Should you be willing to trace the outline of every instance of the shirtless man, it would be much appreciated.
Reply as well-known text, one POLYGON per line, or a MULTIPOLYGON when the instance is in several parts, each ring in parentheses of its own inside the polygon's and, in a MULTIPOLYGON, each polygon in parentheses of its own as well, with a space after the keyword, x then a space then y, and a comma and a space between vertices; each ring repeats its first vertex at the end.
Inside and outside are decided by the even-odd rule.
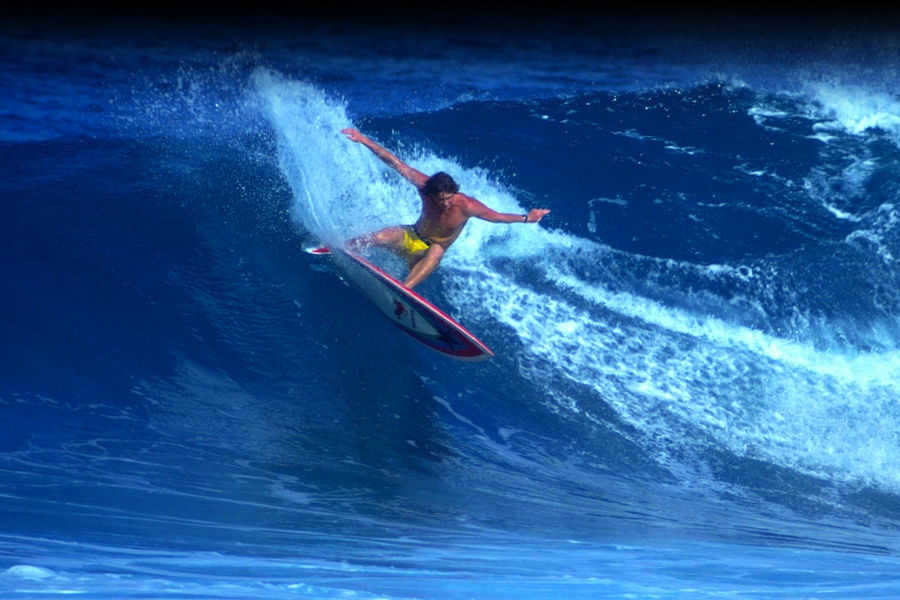
POLYGON ((448 174, 440 172, 430 177, 404 163, 393 154, 354 128, 348 128, 340 131, 353 141, 362 144, 417 188, 422 201, 422 212, 415 224, 408 226, 392 226, 350 241, 351 247, 369 244, 387 247, 406 259, 411 269, 404 283, 410 289, 427 278, 439 264, 445 252, 461 233, 469 218, 473 217, 496 223, 537 223, 548 213, 548 209, 531 209, 527 215, 499 213, 491 209, 476 199, 459 192, 459 186, 448 174))

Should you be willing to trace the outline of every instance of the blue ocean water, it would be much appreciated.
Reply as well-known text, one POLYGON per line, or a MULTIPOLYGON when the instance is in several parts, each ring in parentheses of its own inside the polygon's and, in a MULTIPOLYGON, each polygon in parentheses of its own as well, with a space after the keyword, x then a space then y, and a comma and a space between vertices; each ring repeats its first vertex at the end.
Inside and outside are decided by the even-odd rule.
POLYGON ((771 598, 895 598, 900 592, 900 275, 900 101, 896 96, 897 38, 884 23, 787 24, 548 19, 495 27, 493 21, 450 27, 294 17, 287 20, 13 20, 0 27, 0 152, 3 259, 0 263, 0 595, 13 598, 76 594, 88 598, 771 598), (339 265, 301 249, 416 218, 416 192, 338 130, 358 127, 424 172, 449 171, 471 195, 504 212, 545 206, 553 212, 539 227, 472 222, 420 292, 454 315, 498 354, 491 362, 449 362, 403 336, 343 280, 339 265))

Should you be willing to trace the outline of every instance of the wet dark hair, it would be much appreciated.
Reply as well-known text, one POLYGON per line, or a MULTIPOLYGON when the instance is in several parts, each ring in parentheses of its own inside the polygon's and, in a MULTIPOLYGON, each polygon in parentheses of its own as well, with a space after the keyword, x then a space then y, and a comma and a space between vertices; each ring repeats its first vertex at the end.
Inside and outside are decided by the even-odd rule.
POLYGON ((459 191, 459 186, 451 176, 444 172, 438 172, 433 175, 427 180, 422 188, 422 192, 425 196, 432 197, 437 197, 440 193, 445 192, 454 194, 459 191))

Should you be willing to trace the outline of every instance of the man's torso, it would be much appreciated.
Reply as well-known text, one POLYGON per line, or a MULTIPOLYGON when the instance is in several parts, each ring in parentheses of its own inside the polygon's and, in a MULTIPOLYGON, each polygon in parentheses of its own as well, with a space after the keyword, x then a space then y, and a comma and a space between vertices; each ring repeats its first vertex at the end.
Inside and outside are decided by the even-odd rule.
POLYGON ((453 197, 449 206, 444 208, 434 200, 422 195, 423 206, 421 215, 416 223, 416 227, 419 234, 430 243, 442 245, 445 249, 450 246, 460 234, 469 218, 467 209, 468 198, 462 194, 457 193, 453 197))

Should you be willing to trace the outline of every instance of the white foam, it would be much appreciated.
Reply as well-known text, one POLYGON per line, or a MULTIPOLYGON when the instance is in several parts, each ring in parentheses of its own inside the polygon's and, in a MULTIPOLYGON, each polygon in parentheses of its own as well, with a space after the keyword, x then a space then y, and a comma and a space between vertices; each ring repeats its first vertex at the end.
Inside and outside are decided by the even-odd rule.
POLYGON ((806 85, 807 92, 823 107, 825 116, 831 119, 831 125, 836 129, 856 135, 862 134, 873 129, 880 129, 890 133, 896 142, 900 143, 900 100, 892 93, 885 93, 857 86, 827 82, 811 82, 806 85))
POLYGON ((57 577, 56 573, 50 569, 29 565, 16 565, 7 569, 2 576, 13 578, 28 580, 43 580, 57 577))
MULTIPOLYGON (((900 408, 893 399, 900 397, 900 350, 867 354, 817 349, 813 344, 779 338, 748 327, 669 306, 632 294, 608 289, 602 281, 587 281, 567 271, 563 263, 551 257, 568 256, 575 250, 608 262, 618 260, 616 253, 593 243, 543 229, 517 229, 488 247, 457 257, 454 266, 480 275, 463 278, 466 283, 449 283, 468 320, 486 312, 517 334, 529 358, 518 358, 524 375, 540 386, 561 376, 592 390, 645 436, 644 443, 660 457, 709 442, 744 456, 763 458, 775 464, 840 479, 870 482, 900 490, 900 450, 894 433, 900 424, 900 408), (502 257, 535 267, 554 288, 544 293, 490 268, 491 259, 502 257)), ((591 419, 596 414, 591 397, 573 397, 548 386, 547 393, 554 410, 591 419)), ((714 264, 705 268, 710 276, 753 281, 754 270, 714 264)), ((670 264, 668 268, 688 273, 698 266, 670 264)))
POLYGON ((383 218, 409 219, 416 215, 418 199, 413 188, 396 178, 384 177, 384 166, 363 147, 346 139, 339 130, 352 126, 344 105, 327 97, 321 90, 305 82, 291 81, 262 68, 254 74, 254 80, 269 118, 278 133, 280 166, 295 196, 294 214, 298 221, 320 241, 331 243, 384 226, 383 218))

